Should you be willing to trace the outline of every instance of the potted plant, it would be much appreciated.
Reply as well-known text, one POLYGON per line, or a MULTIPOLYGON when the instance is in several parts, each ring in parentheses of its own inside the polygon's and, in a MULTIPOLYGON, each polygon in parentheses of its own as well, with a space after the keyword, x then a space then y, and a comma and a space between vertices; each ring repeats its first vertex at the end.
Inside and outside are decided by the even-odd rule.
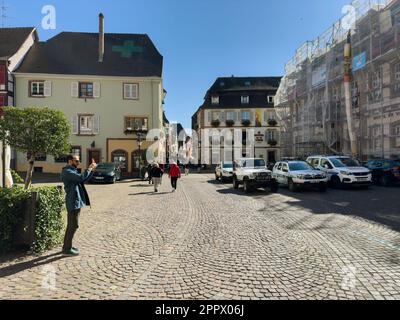
POLYGON ((268 120, 269 127, 270 126, 274 126, 272 127, 277 126, 278 123, 277 122, 275 119, 272 119, 268 120))
POLYGON ((242 120, 242 125, 246 127, 250 126, 251 122, 250 120, 242 120))
POLYGON ((127 135, 130 134, 133 134, 134 133, 134 129, 131 127, 127 127, 125 131, 126 136, 127 135))
POLYGON ((235 121, 233 120, 226 120, 226 125, 229 127, 233 127, 235 123, 235 121))
POLYGON ((270 140, 269 139, 268 144, 273 147, 277 146, 278 142, 275 140, 270 140))
POLYGON ((216 119, 218 120, 213 120, 211 123, 212 126, 215 127, 219 127, 220 125, 220 120, 216 119))

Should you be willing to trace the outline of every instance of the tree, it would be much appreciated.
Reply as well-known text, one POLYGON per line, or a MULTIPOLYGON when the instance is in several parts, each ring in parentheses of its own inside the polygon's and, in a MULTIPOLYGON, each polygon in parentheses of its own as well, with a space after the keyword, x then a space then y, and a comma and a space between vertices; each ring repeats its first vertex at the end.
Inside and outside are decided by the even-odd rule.
POLYGON ((48 108, 38 108, 32 107, 23 109, 14 107, 6 107, 4 117, 0 119, 0 139, 18 151, 27 154, 28 168, 25 180, 25 189, 28 189, 32 183, 32 176, 36 157, 41 154, 51 155, 57 157, 70 152, 69 138, 71 131, 71 127, 69 122, 61 111, 52 110, 48 108))

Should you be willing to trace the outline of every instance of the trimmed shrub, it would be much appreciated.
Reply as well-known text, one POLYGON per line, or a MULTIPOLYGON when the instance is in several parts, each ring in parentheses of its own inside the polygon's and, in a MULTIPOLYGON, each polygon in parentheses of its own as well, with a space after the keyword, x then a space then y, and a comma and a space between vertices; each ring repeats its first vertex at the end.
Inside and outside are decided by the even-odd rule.
POLYGON ((39 194, 39 202, 37 207, 35 232, 36 240, 31 249, 36 253, 40 253, 50 249, 61 243, 64 226, 63 212, 65 200, 64 200, 63 193, 55 187, 42 187, 32 191, 37 191, 39 194))
POLYGON ((35 253, 41 253, 52 248, 61 243, 64 226, 64 200, 63 193, 56 187, 46 187, 34 188, 26 190, 18 186, 8 189, 4 188, 0 188, 0 254, 7 253, 12 247, 16 228, 23 223, 27 208, 27 204, 31 196, 31 192, 38 192, 39 198, 36 209, 35 240, 30 249, 35 253))
POLYGON ((14 231, 17 225, 23 222, 24 215, 25 211, 25 204, 30 197, 30 192, 20 187, 14 187, 9 189, 5 188, 0 188, 0 254, 5 253, 11 249, 13 243, 13 239, 14 231))

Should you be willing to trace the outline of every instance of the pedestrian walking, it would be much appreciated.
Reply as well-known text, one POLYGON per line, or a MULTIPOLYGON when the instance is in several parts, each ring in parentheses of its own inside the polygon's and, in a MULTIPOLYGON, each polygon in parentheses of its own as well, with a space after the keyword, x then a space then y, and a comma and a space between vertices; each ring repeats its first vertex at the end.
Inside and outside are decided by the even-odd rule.
POLYGON ((180 177, 181 179, 181 171, 179 167, 176 163, 172 163, 170 167, 169 174, 170 180, 171 178, 171 185, 173 189, 172 192, 175 192, 177 188, 177 182, 180 177))
POLYGON ((188 176, 190 172, 190 164, 189 163, 185 165, 185 176, 188 176))
POLYGON ((154 187, 154 191, 157 192, 158 192, 159 185, 160 187, 162 183, 163 170, 160 167, 158 163, 156 163, 153 168, 151 174, 152 172, 152 176, 154 187))
POLYGON ((153 183, 152 176, 153 164, 148 164, 147 168, 147 172, 149 184, 152 184, 153 183))
POLYGON ((85 173, 79 174, 77 169, 80 163, 80 160, 78 156, 69 155, 67 158, 68 165, 62 170, 61 179, 64 185, 64 189, 66 193, 66 204, 68 215, 66 233, 64 239, 63 254, 77 256, 79 252, 78 248, 72 246, 73 238, 79 226, 79 217, 82 209, 86 206, 90 206, 90 200, 84 184, 92 178, 93 173, 96 169, 97 165, 94 160, 85 173))

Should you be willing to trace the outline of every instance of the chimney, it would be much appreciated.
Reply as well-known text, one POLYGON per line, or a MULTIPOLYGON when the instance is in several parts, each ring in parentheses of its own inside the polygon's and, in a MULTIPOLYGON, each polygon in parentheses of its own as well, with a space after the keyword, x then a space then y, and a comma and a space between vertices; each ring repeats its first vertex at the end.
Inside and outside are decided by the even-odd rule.
POLYGON ((104 54, 104 16, 101 12, 99 15, 99 62, 103 62, 104 54))

